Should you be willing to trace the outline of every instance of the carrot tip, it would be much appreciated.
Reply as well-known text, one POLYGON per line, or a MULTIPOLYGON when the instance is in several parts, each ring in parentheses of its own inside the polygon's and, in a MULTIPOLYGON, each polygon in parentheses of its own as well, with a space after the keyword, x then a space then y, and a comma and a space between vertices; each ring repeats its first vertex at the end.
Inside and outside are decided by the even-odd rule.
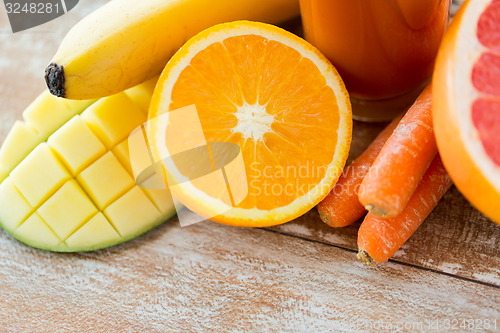
POLYGON ((330 223, 330 221, 328 217, 327 214, 326 214, 318 208, 318 212, 321 220, 328 225, 332 225, 330 223))
POLYGON ((357 254, 357 258, 363 262, 365 264, 368 266, 376 266, 377 263, 374 260, 365 250, 361 249, 360 248, 357 254))
POLYGON ((376 206, 372 204, 369 204, 365 205, 365 207, 366 211, 367 210, 374 215, 380 217, 385 218, 387 217, 387 213, 383 208, 376 206))

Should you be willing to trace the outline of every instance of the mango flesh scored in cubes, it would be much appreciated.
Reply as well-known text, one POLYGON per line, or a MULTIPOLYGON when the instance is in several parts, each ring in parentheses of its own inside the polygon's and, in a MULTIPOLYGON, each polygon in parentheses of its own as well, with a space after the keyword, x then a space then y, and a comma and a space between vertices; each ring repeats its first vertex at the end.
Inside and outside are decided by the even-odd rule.
POLYGON ((101 211, 88 222, 69 237, 66 240, 67 246, 71 248, 83 248, 88 247, 88 240, 92 238, 92 243, 95 248, 101 248, 110 242, 120 242, 120 236, 104 216, 101 211))
POLYGON ((51 134, 75 115, 80 113, 95 101, 93 100, 78 101, 70 100, 65 100, 55 97, 47 91, 43 91, 27 108, 23 113, 24 122, 18 120, 7 136, 0 150, 0 182, 4 180, 13 169, 19 163, 39 144, 46 140, 50 134, 51 134))
POLYGON ((20 121, 16 121, 8 136, 6 138, 3 145, 0 149, 0 160, 2 161, 0 164, 0 182, 6 178, 12 170, 14 166, 18 164, 41 142, 40 137, 36 131, 24 122, 20 121))
POLYGON ((15 237, 21 241, 35 247, 44 248, 49 248, 58 251, 62 251, 66 249, 66 247, 50 228, 37 213, 32 214, 21 226, 14 230, 13 235, 15 237))
POLYGON ((38 206, 57 190, 64 182, 70 178, 70 174, 57 158, 52 150, 47 143, 43 143, 38 146, 12 171, 11 176, 15 186, 19 189, 30 205, 34 207, 38 206))
POLYGON ((100 100, 96 102, 85 111, 82 116, 89 127, 105 145, 109 149, 126 139, 131 132, 138 126, 145 122, 147 118, 143 111, 137 107, 125 93, 120 93, 100 100))
POLYGON ((149 105, 152 93, 154 90, 159 77, 155 77, 141 84, 131 88, 124 91, 128 96, 144 113, 147 116, 149 105))
MULTIPOLYGON (((125 237, 129 237, 133 235, 137 232, 137 221, 145 220, 156 221, 161 214, 157 208, 139 187, 136 186, 128 192, 106 208, 104 211, 104 215, 109 219, 119 233, 125 237), (140 210, 132 210, 128 208, 135 204, 139 204, 141 208, 140 210)), ((144 232, 151 227, 147 225, 144 225, 144 232)))
POLYGON ((155 205, 159 210, 161 214, 168 214, 174 205, 172 198, 169 192, 170 191, 158 189, 143 189, 144 192, 155 205))
POLYGON ((49 138, 48 143, 54 150, 58 156, 73 175, 77 174, 100 156, 106 152, 106 148, 92 132, 79 115, 76 115, 49 138))
POLYGON ((29 204, 18 189, 14 186, 12 179, 9 178, 0 184, 0 221, 4 222, 6 228, 11 229, 16 229, 29 215, 34 209, 29 204))
POLYGON ((5 173, 4 181, 0 177, 0 223, 4 229, 20 241, 37 248, 65 252, 94 250, 115 245, 136 237, 175 215, 175 209, 169 190, 145 190, 135 184, 129 157, 127 136, 146 120, 147 108, 154 86, 150 81, 124 92, 102 99, 94 103, 69 101, 64 99, 41 97, 30 106, 25 116, 26 122, 19 122, 8 136, 1 150, 0 159, 0 171, 5 173), (83 105, 91 105, 85 111, 75 110, 83 105), (44 110, 50 107, 45 114, 59 119, 45 119, 44 110), (39 134, 50 130, 54 133, 39 134))
POLYGON ((115 156, 119 161, 126 169, 128 173, 132 176, 133 176, 133 170, 130 162, 130 157, 128 145, 128 141, 124 141, 118 145, 113 148, 112 151, 115 156))
POLYGON ((43 204, 40 207, 37 211, 40 216, 56 234, 61 239, 65 239, 79 227, 99 212, 93 203, 75 180, 70 180, 65 184, 52 196, 43 204))
POLYGON ((23 117, 26 123, 34 128, 41 136, 42 140, 46 140, 50 135, 75 115, 80 113, 91 105, 96 100, 86 100, 82 101, 76 100, 67 100, 58 98, 54 96, 47 91, 44 91, 35 102, 31 104, 23 113, 23 117))
POLYGON ((100 209, 103 209, 125 192, 134 186, 134 180, 111 152, 107 153, 77 176, 77 180, 83 187, 100 209))

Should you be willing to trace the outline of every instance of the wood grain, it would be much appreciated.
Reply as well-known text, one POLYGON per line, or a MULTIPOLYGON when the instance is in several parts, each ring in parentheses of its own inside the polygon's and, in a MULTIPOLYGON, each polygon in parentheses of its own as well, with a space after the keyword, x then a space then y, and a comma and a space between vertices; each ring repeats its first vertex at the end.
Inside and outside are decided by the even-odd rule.
MULTIPOLYGON (((442 272, 456 275, 475 280, 500 286, 500 227, 473 208, 456 188, 452 187, 432 213, 418 230, 394 256, 393 260, 427 268, 442 272)), ((321 222, 315 209, 300 218, 290 223, 272 228, 276 231, 326 243, 353 250, 357 250, 357 233, 361 220, 347 228, 332 228, 321 222)), ((354 122, 353 141, 349 161, 358 156, 386 124, 370 124, 359 122, 354 122)))
MULTIPOLYGON (((167 331, 234 331, 309 332, 354 331, 356 320, 382 321, 389 323, 412 322, 425 324, 425 320, 440 320, 462 318, 500 319, 500 293, 498 289, 391 263, 375 269, 368 269, 353 259, 353 254, 337 248, 263 230, 229 227, 207 222, 183 228, 172 221, 136 240, 108 250, 82 254, 57 254, 30 249, 0 232, 0 298, 0 324, 10 331, 60 332, 69 330, 88 331, 113 331, 117 330, 158 332, 167 331)), ((424 326, 410 331, 429 331, 424 326)))
MULTIPOLYGON (((133 331, 163 332, 170 331, 341 332, 356 331, 356 323, 367 332, 374 331, 367 326, 382 320, 387 323, 413 322, 418 326, 402 331, 429 332, 428 321, 462 319, 496 319, 500 326, 500 288, 500 256, 499 252, 500 228, 474 210, 456 190, 451 190, 429 218, 392 261, 376 268, 367 268, 355 260, 357 225, 342 229, 333 229, 322 224, 314 210, 295 221, 269 230, 234 228, 207 222, 183 228, 174 220, 131 242, 106 250, 91 253, 63 254, 45 252, 27 247, 0 230, 0 332, 133 331)), ((69 13, 49 23, 25 32, 11 34, 4 10, 0 13, 0 145, 15 120, 20 118, 22 110, 44 89, 43 71, 65 33, 82 17, 106 1, 102 0, 85 0, 69 13)), ((358 155, 384 125, 356 123, 350 159, 358 155)), ((297 20, 286 27, 300 33, 300 25, 297 20)))

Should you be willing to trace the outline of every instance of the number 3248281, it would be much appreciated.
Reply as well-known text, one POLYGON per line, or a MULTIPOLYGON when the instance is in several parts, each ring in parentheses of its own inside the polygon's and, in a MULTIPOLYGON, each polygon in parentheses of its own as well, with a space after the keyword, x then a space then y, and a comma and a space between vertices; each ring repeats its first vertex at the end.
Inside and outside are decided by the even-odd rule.
POLYGON ((8 14, 19 14, 23 13, 28 14, 28 13, 33 14, 44 14, 59 13, 62 9, 59 3, 52 4, 52 3, 35 2, 29 3, 22 3, 24 4, 13 2, 6 2, 5 5, 8 14))

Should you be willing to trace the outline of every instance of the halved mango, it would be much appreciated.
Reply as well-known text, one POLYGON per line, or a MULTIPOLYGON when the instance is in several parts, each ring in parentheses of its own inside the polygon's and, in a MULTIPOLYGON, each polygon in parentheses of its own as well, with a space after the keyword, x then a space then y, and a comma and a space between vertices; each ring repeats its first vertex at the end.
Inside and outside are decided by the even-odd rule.
POLYGON ((176 211, 169 190, 143 189, 135 183, 128 150, 128 135, 146 120, 148 103, 154 89, 155 81, 149 81, 124 92, 96 101, 72 101, 54 97, 47 92, 42 93, 23 113, 24 121, 16 122, 0 150, 0 225, 15 238, 31 246, 48 250, 66 252, 94 250, 118 244, 136 237, 160 224, 174 215, 176 211))

